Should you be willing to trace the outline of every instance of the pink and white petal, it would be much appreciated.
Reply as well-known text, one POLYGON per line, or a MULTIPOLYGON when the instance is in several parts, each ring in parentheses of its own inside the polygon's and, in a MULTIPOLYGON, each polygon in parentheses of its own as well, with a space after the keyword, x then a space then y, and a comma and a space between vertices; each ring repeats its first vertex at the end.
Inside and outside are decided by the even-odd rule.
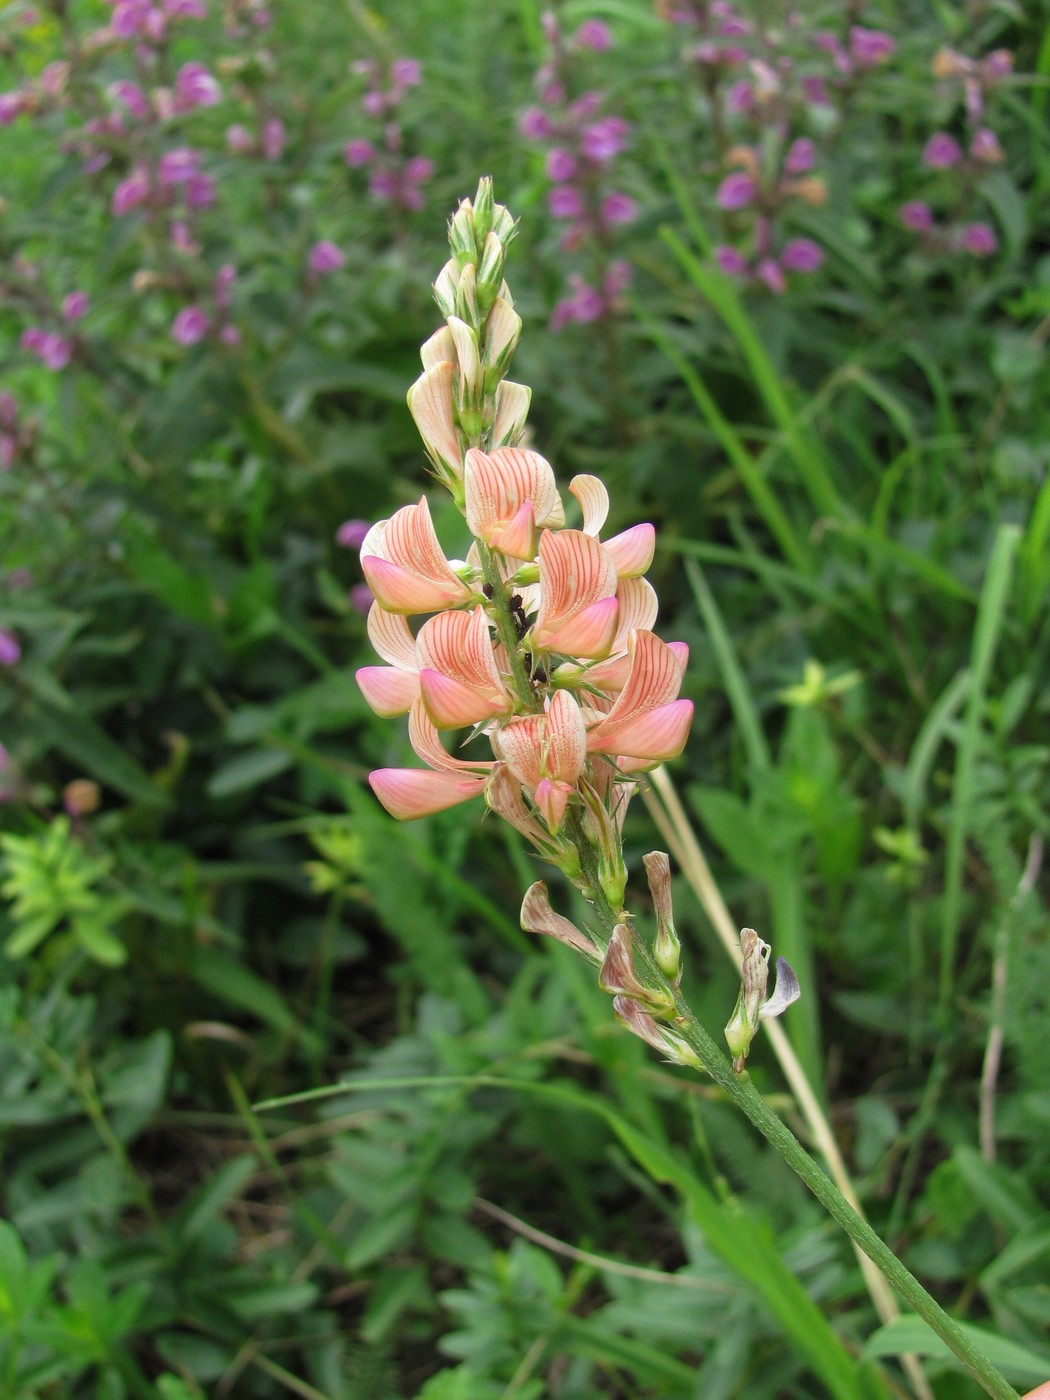
POLYGON ((451 363, 455 358, 456 351, 454 340, 447 324, 435 332, 421 347, 420 355, 424 371, 432 370, 445 362, 451 363))
POLYGON ((449 755, 442 744, 438 732, 421 699, 410 710, 408 731, 409 740, 416 755, 431 768, 448 772, 472 771, 476 774, 485 773, 493 767, 493 760, 459 760, 449 755))
POLYGON ((612 597, 616 590, 615 564, 596 540, 580 531, 566 529, 556 533, 546 529, 541 537, 539 551, 540 579, 540 598, 536 626, 541 629, 548 623, 574 615, 595 601, 612 597))
POLYGON ((432 521, 427 500, 424 495, 417 504, 401 507, 387 522, 382 553, 390 561, 406 569, 436 581, 448 582, 459 587, 464 601, 469 595, 469 590, 452 570, 438 540, 432 521))
POLYGON ((593 686, 612 695, 618 694, 626 684, 630 674, 630 659, 626 651, 616 652, 617 643, 614 641, 614 654, 606 660, 588 668, 583 674, 583 678, 588 686, 593 686))
POLYGON ((622 579, 639 577, 647 571, 654 557, 656 533, 653 525, 649 523, 640 523, 606 541, 603 546, 613 558, 618 577, 622 579))
POLYGON ((463 728, 495 717, 506 710, 505 697, 494 698, 475 686, 432 669, 424 668, 419 672, 418 689, 429 716, 438 729, 463 728))
POLYGON ((531 400, 531 388, 505 379, 498 386, 495 393, 496 411, 492 429, 492 442, 498 445, 514 445, 522 435, 531 400))
POLYGON ((593 753, 603 753, 655 762, 665 761, 677 756, 684 748, 693 716, 693 701, 677 700, 648 711, 637 713, 614 724, 607 721, 588 734, 588 750, 593 753))
POLYGON ((379 604, 389 611, 408 615, 436 611, 457 605, 470 597, 469 589, 453 576, 448 580, 435 580, 411 571, 378 556, 362 556, 361 563, 364 578, 379 604))
POLYGON ((574 785, 582 772, 586 761, 587 745, 587 733, 580 706, 568 691, 558 689, 551 698, 545 717, 545 746, 543 767, 546 776, 574 785))
POLYGON ((675 700, 681 687, 682 675, 677 657, 671 649, 650 631, 638 630, 630 635, 628 647, 631 663, 630 676, 602 728, 607 728, 635 714, 651 710, 675 700))
POLYGON ((671 642, 666 644, 675 656, 678 663, 681 674, 684 680, 688 664, 689 654, 689 645, 682 642, 671 642))
POLYGON ((493 640, 485 610, 480 605, 471 612, 449 611, 441 613, 425 622, 416 639, 416 657, 420 669, 428 668, 486 691, 492 699, 507 700, 493 650, 493 640))
MULTIPOLYGON (((521 448, 503 447, 487 453, 475 448, 467 449, 464 470, 465 514, 472 533, 492 544, 492 532, 515 517, 526 502, 532 502, 534 521, 545 525, 561 505, 550 464, 537 453, 521 448)), ((515 557, 532 559, 534 548, 527 553, 520 553, 515 557)))
POLYGON ((404 616, 398 613, 394 613, 374 602, 370 609, 367 622, 367 630, 372 646, 379 656, 390 665, 405 671, 417 671, 415 639, 404 616))
POLYGON ((511 518, 495 526, 489 534, 488 541, 492 548, 506 555, 518 560, 532 560, 535 556, 535 536, 536 532, 535 509, 532 501, 525 501, 511 518))
POLYGON ((374 666, 359 669, 356 673, 356 681, 366 701, 374 712, 381 717, 390 718, 407 713, 420 695, 420 681, 417 673, 392 666, 374 666))
POLYGON ((543 777, 537 785, 534 794, 537 805, 551 833, 556 834, 561 825, 569 798, 575 790, 573 785, 543 777))
POLYGON ((600 660, 609 654, 616 631, 618 604, 614 596, 599 600, 563 619, 556 619, 542 628, 536 627, 531 634, 536 646, 543 651, 554 651, 565 655, 600 660))
POLYGON ((410 820, 433 814, 468 801, 481 794, 485 786, 486 778, 450 772, 439 772, 426 769, 380 769, 370 773, 368 781, 374 793, 389 814, 399 820, 410 820))
POLYGON ((386 531, 389 521, 384 519, 376 522, 370 527, 363 540, 359 552, 359 557, 374 556, 386 559, 388 557, 384 543, 386 531))
POLYGON ((453 416, 453 364, 447 361, 436 364, 422 375, 408 392, 408 405, 413 418, 428 450, 447 470, 452 477, 459 479, 462 469, 461 447, 453 416))
POLYGON ((542 747, 545 731, 545 716, 540 714, 515 717, 492 734, 493 749, 505 763, 518 782, 525 786, 531 793, 542 778, 542 747))
POLYGON ((599 477, 587 474, 581 474, 573 478, 568 489, 575 496, 583 511, 583 533, 597 537, 608 516, 610 502, 607 489, 599 477))

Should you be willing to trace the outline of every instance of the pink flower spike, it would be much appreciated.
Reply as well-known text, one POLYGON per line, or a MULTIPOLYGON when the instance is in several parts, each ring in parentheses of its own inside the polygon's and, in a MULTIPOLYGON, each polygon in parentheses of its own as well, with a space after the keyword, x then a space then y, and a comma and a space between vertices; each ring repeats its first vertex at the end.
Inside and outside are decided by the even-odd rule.
POLYGON ((555 533, 547 529, 541 537, 539 552, 539 607, 532 634, 533 643, 538 649, 600 660, 608 654, 615 634, 618 606, 615 598, 616 574, 614 561, 594 538, 580 531, 566 529, 555 533))
POLYGON ((558 526, 564 523, 564 512, 550 464, 539 454, 526 449, 503 447, 487 453, 475 448, 467 449, 464 470, 465 516, 472 535, 512 558, 530 560, 535 557, 535 531, 537 527, 558 526))
POLYGON ((420 692, 429 717, 437 728, 460 728, 491 719, 509 710, 511 702, 496 666, 489 624, 484 610, 480 605, 473 612, 445 611, 428 620, 421 629, 414 646, 419 669, 420 692))
POLYGON ((398 820, 413 820, 439 812, 466 802, 481 794, 485 787, 486 779, 452 772, 442 772, 418 769, 380 769, 372 772, 368 777, 369 784, 379 801, 390 815, 398 820))
POLYGON ((380 605, 392 612, 406 614, 438 611, 470 600, 471 591, 451 569, 436 537, 427 502, 425 496, 416 504, 403 507, 390 518, 373 526, 361 547, 361 564, 365 579, 380 605))

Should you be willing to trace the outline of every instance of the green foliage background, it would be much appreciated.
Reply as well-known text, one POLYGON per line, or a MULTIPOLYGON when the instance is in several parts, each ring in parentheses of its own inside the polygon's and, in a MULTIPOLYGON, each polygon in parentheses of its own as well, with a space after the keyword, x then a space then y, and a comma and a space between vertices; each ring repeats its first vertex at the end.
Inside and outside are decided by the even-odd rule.
MULTIPOLYGON (((28 436, 0 484, 0 625, 19 639, 21 660, 0 672, 4 962, 0 968, 0 1397, 193 1396, 565 1400, 595 1396, 868 1400, 911 1392, 897 1356, 919 1351, 938 1400, 969 1400, 977 1391, 906 1318, 881 1330, 852 1252, 804 1191, 703 1081, 662 1065, 616 1025, 587 968, 518 932, 516 909, 536 869, 515 836, 467 808, 398 828, 363 783, 370 767, 413 762, 402 725, 375 719, 352 681, 371 653, 347 591, 361 581, 355 558, 333 540, 341 520, 385 516, 429 487, 404 396, 436 320, 428 289, 444 258, 444 218, 485 172, 522 224, 508 276, 525 329, 512 376, 533 386, 532 438, 560 475, 598 471, 613 493, 613 527, 654 520, 662 635, 690 642, 695 731, 674 776, 737 924, 756 926, 798 970, 805 996, 785 1021, 876 1227, 1022 1390, 1050 1376, 1050 1100, 1045 1067, 1050 961, 1040 843, 1048 835, 1049 515, 1047 392, 1050 15, 1044 4, 850 6, 849 20, 892 31, 898 53, 847 99, 824 166, 830 197, 790 227, 825 247, 825 266, 778 298, 720 275, 711 250, 726 238, 709 126, 676 29, 640 0, 564 4, 561 21, 607 20, 615 47, 582 58, 579 77, 632 123, 619 177, 640 208, 617 250, 635 266, 628 305, 608 324, 546 328, 572 257, 547 212, 543 155, 517 135, 544 44, 535 0, 391 0, 375 10, 302 1, 274 9, 270 70, 212 19, 179 29, 171 61, 204 60, 239 94, 186 120, 221 185, 196 264, 144 247, 63 147, 67 108, 4 128, 0 360, 28 436), (958 113, 928 75, 942 45, 1017 54, 994 115, 1006 156, 967 196, 1001 245, 989 260, 922 252, 896 210, 927 191, 922 143, 958 113), (419 56, 425 76, 403 107, 406 140, 436 163, 422 213, 398 212, 371 198, 340 152, 361 127, 357 57, 419 56), (227 259, 236 263, 239 346, 174 344, 171 319, 227 259), (18 348, 26 323, 75 286, 93 298, 72 366, 54 375, 18 348), (289 144, 271 169, 228 155, 223 132, 262 104, 285 120, 289 144), (995 1090, 995 1161, 979 1140, 980 1078, 994 1028, 1005 1042, 995 1090), (306 252, 319 237, 339 243, 346 266, 308 288, 306 252), (338 1083, 345 1092, 262 1112, 252 1104, 338 1083), (98 784, 99 809, 63 811, 80 779, 98 784)), ((108 11, 86 3, 1 10, 9 83, 37 74, 108 11)), ((684 882, 676 900, 692 1004, 717 1029, 732 1009, 737 981, 684 882)), ((767 1047, 757 1045, 752 1073, 795 1126, 797 1115, 767 1047)), ((658 839, 640 802, 625 832, 632 880, 658 839)), ((436 491, 430 499, 449 554, 465 548, 462 521, 436 491)), ((842 28, 843 8, 806 2, 802 31, 842 28)))

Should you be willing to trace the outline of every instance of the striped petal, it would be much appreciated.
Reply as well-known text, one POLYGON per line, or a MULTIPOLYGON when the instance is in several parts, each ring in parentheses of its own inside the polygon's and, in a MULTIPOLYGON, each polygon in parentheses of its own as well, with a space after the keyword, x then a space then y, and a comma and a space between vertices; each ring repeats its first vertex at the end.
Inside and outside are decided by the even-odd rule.
POLYGON ((615 602, 616 576, 614 563, 594 538, 580 531, 565 529, 556 533, 548 530, 541 536, 539 554, 539 606, 532 634, 533 643, 541 650, 559 650, 564 653, 599 658, 607 655, 613 639, 618 608, 615 602), (579 629, 571 629, 568 624, 587 613, 579 629), (591 609, 599 602, 607 605, 595 612, 591 609), (585 650, 574 645, 582 637, 585 650))
POLYGON ((551 699, 545 715, 545 740, 543 756, 543 770, 546 776, 574 785, 582 772, 586 761, 587 743, 586 729, 579 705, 569 691, 557 690, 551 699))
POLYGON ((523 559, 532 559, 535 554, 534 528, 551 524, 562 510, 551 465, 537 453, 522 448, 502 447, 488 453, 475 448, 468 449, 464 467, 465 516, 472 534, 504 552, 523 559), (532 530, 527 528, 528 516, 521 511, 527 502, 532 506, 532 530))
POLYGON ((424 496, 417 504, 403 507, 387 520, 372 527, 362 545, 361 564, 364 575, 378 602, 389 611, 405 614, 443 609, 470 600, 470 590, 452 570, 442 551, 433 526, 427 502, 424 496))
POLYGON ((536 787, 534 795, 538 807, 551 833, 556 834, 561 826, 568 800, 575 790, 573 784, 542 778, 536 787))
POLYGON ((356 681, 371 709, 379 716, 389 718, 407 713, 420 694, 420 676, 414 671, 408 671, 394 666, 375 666, 357 669, 356 681))
POLYGON ((608 492, 603 482, 597 476, 582 474, 573 478, 568 489, 575 496, 583 511, 583 533, 597 537, 608 516, 610 502, 608 492))
MULTIPOLYGON (((588 736, 588 747, 591 752, 611 754, 641 760, 650 765, 676 757, 684 748, 693 716, 693 701, 677 700, 668 704, 636 714, 619 722, 611 731, 601 725, 588 736)), ((637 766, 631 766, 627 771, 638 771, 637 766)))
MULTIPOLYGON (((492 441, 495 446, 515 446, 523 434, 531 398, 531 388, 514 382, 505 380, 499 384, 495 392, 496 410, 492 428, 492 441)), ((563 516, 561 521, 552 523, 563 524, 563 516)))
POLYGON ((404 616, 389 611, 377 603, 373 603, 368 614, 367 629, 370 642, 379 656, 390 665, 408 671, 416 672, 417 668, 415 648, 415 640, 404 616))
MULTIPOLYGON (((629 677, 631 663, 628 651, 630 633, 637 630, 650 630, 655 622, 658 614, 658 600, 654 589, 645 578, 620 578, 616 595, 619 606, 616 635, 613 642, 609 659, 587 669, 585 678, 588 684, 612 694, 620 692, 629 677)), ((672 649, 686 644, 674 643, 672 649)))
POLYGON ((409 740, 416 755, 431 768, 447 772, 473 771, 476 775, 487 773, 493 766, 493 760, 462 760, 454 758, 444 749, 437 729, 429 717, 421 699, 412 706, 409 717, 409 740))
POLYGON ((641 523, 617 535, 604 543, 604 547, 612 557, 615 564, 618 577, 622 579, 640 577, 648 570, 654 557, 656 533, 653 524, 641 523))
POLYGON ((426 370, 407 393, 408 406, 428 452, 443 479, 458 482, 462 476, 462 453, 453 413, 453 382, 454 368, 451 362, 443 361, 426 370))
POLYGON ((530 792, 534 791, 542 776, 541 758, 545 727, 545 716, 541 714, 514 717, 494 733, 492 739, 494 749, 505 762, 513 776, 530 792))
POLYGON ((493 718, 507 709, 506 696, 492 698, 476 687, 432 669, 424 668, 419 673, 418 690, 428 714, 438 729, 453 729, 466 727, 493 718))
POLYGON ((441 613, 425 622, 416 639, 416 654, 420 670, 429 673, 423 685, 423 694, 432 718, 439 727, 454 727, 477 722, 508 711, 511 702, 496 665, 492 636, 484 609, 480 605, 470 613, 461 611, 441 613), (476 712, 465 718, 468 708, 474 708, 476 712), (468 690, 475 695, 472 702, 468 690))
POLYGON ((615 598, 606 598, 592 604, 566 619, 549 623, 538 636, 535 629, 532 635, 541 649, 582 658, 601 659, 609 654, 616 631, 618 604, 615 598))
POLYGON ((389 611, 408 615, 434 611, 456 605, 470 597, 469 591, 459 580, 445 581, 430 579, 381 558, 362 556, 361 565, 365 580, 378 602, 389 611))
POLYGON ((373 792, 390 815, 399 820, 411 820, 430 815, 460 804, 480 795, 485 787, 486 779, 457 773, 432 771, 428 769, 380 769, 371 773, 368 780, 373 792))

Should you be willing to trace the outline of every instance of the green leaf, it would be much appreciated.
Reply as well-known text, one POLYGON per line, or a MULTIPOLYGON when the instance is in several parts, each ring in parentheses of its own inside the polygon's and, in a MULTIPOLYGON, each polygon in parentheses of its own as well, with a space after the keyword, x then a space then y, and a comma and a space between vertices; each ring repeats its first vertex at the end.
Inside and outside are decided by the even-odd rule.
MULTIPOLYGON (((959 1365, 945 1342, 940 1339, 923 1319, 914 1314, 905 1314, 877 1330, 868 1340, 863 1349, 863 1356, 871 1358, 917 1354, 948 1360, 955 1366, 959 1365)), ((1019 1344, 984 1329, 960 1322, 960 1327, 972 1342, 1007 1379, 1015 1384, 1032 1385, 1043 1382, 1050 1373, 1050 1352, 1044 1357, 1019 1344)))
POLYGON ((280 748, 259 748, 242 753, 225 764, 213 774, 208 783, 209 795, 219 800, 261 785, 291 767, 295 760, 291 754, 280 748))

